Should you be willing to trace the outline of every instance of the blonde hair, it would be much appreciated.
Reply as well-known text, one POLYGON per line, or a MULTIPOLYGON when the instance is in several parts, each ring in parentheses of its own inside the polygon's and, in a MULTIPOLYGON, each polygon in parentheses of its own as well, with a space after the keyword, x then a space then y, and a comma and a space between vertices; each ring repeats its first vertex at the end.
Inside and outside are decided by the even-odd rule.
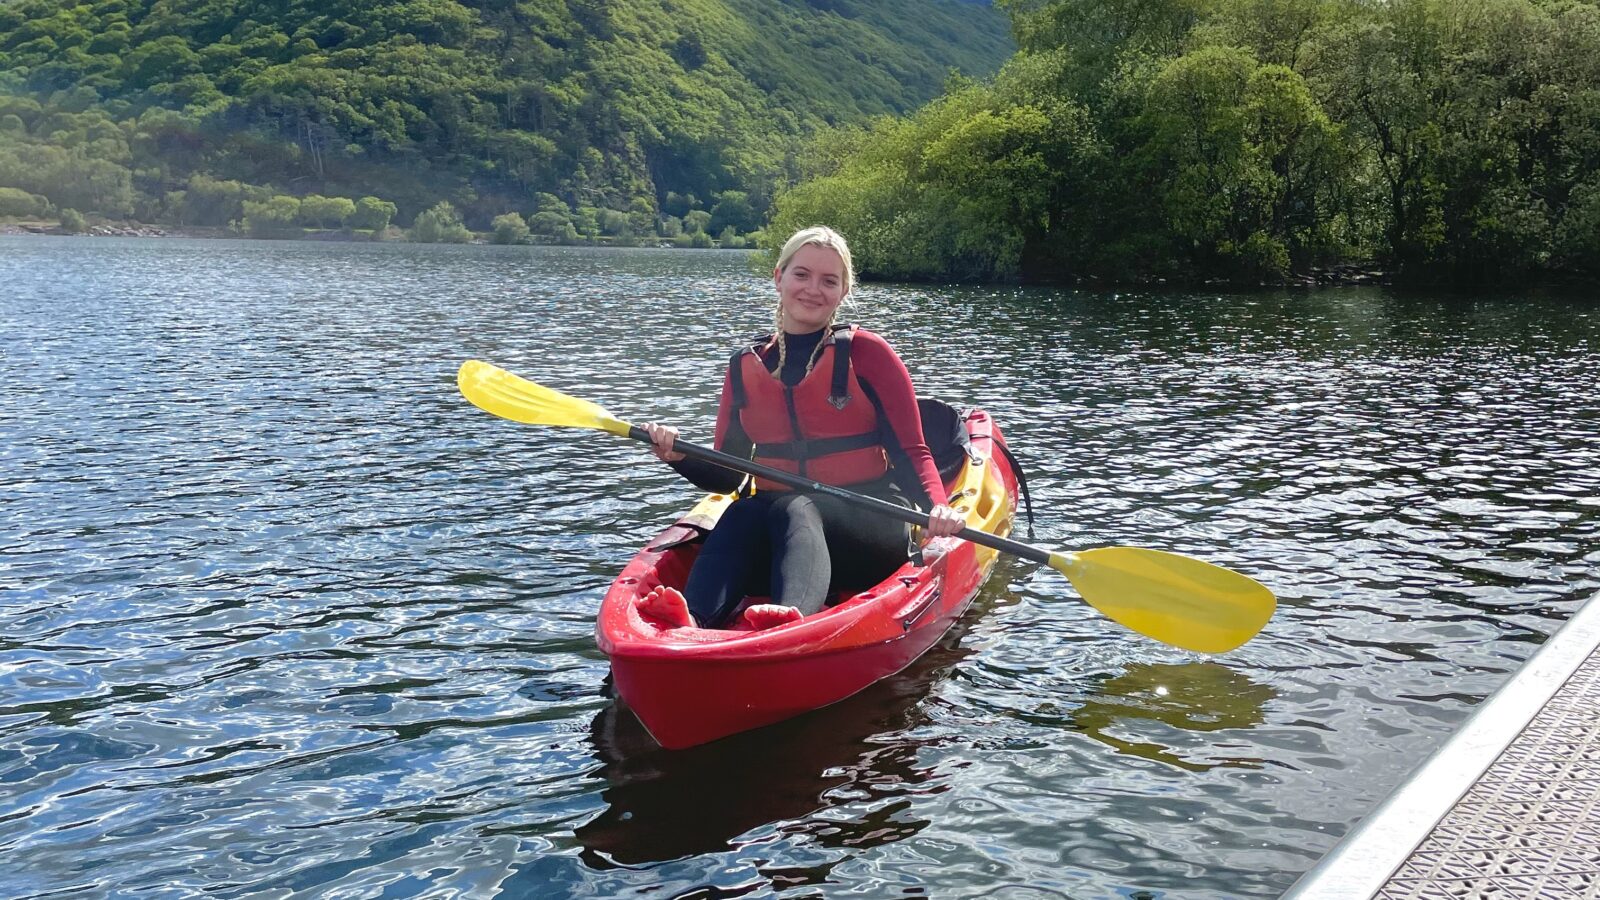
MULTIPOLYGON (((795 232, 785 243, 779 253, 776 264, 776 271, 782 273, 800 249, 809 245, 824 247, 835 251, 842 261, 844 272, 845 299, 852 294, 856 286, 852 257, 846 239, 833 229, 826 226, 816 225, 795 232)), ((782 318, 781 299, 775 310, 775 329, 773 339, 777 344, 779 355, 774 373, 775 377, 782 372, 786 358, 786 342, 782 318)), ((807 364, 805 373, 809 374, 827 341, 825 336, 818 343, 807 364)), ((831 326, 837 314, 837 307, 824 328, 831 326)))
POLYGON ((845 295, 848 296, 856 286, 852 257, 848 246, 843 236, 829 227, 819 225, 796 231, 786 242, 780 251, 776 265, 777 271, 783 272, 795 254, 804 246, 815 245, 834 250, 841 258, 844 270, 845 295))

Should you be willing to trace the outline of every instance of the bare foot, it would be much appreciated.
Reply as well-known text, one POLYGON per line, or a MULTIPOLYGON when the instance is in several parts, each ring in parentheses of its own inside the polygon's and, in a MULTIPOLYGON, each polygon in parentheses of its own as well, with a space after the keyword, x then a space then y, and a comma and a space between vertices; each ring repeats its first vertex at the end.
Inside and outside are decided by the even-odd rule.
POLYGON ((644 618, 659 626, 670 628, 681 627, 692 627, 696 625, 682 593, 676 589, 668 586, 658 586, 650 591, 646 596, 636 601, 636 608, 644 618))
POLYGON ((802 613, 794 607, 774 604, 757 604, 747 608, 744 614, 744 621, 755 630, 764 630, 797 621, 803 618, 802 613))

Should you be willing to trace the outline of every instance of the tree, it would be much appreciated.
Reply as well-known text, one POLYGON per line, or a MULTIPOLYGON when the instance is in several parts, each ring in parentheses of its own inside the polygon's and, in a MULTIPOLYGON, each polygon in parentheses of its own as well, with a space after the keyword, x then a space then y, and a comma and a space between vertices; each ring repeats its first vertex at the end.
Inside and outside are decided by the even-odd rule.
POLYGON ((632 224, 627 213, 611 209, 601 209, 598 213, 598 221, 600 233, 611 236, 632 235, 632 224))
POLYGON ((637 235, 647 235, 655 231, 656 221, 656 212, 653 204, 647 199, 643 197, 635 197, 629 204, 628 216, 630 233, 637 235))
POLYGON ((301 201, 296 197, 285 195, 276 195, 265 201, 244 201, 241 225, 247 233, 257 237, 291 237, 299 234, 299 229, 294 227, 300 215, 301 201))
POLYGON ((132 211, 134 200, 131 170, 111 160, 95 157, 88 148, 78 147, 42 173, 47 183, 44 193, 57 205, 92 211, 115 217, 127 216, 132 211))
POLYGON ((668 191, 662 207, 662 212, 667 215, 675 216, 681 218, 691 210, 699 206, 699 200, 692 194, 682 194, 672 191, 668 191))
POLYGON ((397 211, 396 204, 371 196, 365 196, 356 202, 353 214, 348 221, 352 228, 365 229, 380 233, 386 230, 397 211))
MULTIPOLYGON (((1426 27, 1397 28, 1376 22, 1356 20, 1343 28, 1327 42, 1328 61, 1323 92, 1335 117, 1348 122, 1351 132, 1369 146, 1367 161, 1373 174, 1373 196, 1382 213, 1383 257, 1397 266, 1425 263, 1445 240, 1442 184, 1437 170, 1444 136, 1435 103, 1441 96, 1434 84, 1440 63, 1426 27)), ((1414 0, 1402 0, 1408 14, 1420 8, 1414 0)))
POLYGON ((578 206, 574 212, 571 220, 575 229, 582 237, 594 237, 600 234, 599 216, 601 210, 590 206, 578 206))
POLYGON ((1104 89, 1109 75, 1135 59, 1176 55, 1190 31, 1203 20, 1209 0, 1000 0, 999 5, 1011 12, 1018 43, 1025 51, 1046 53, 1066 49, 1076 58, 1072 66, 1063 70, 1065 93, 1096 110, 1109 98, 1104 89))
POLYGON ((525 243, 530 234, 529 226, 522 216, 514 212, 508 212, 494 218, 492 222, 492 242, 498 244, 512 244, 525 243))
POLYGON ((1171 252, 1188 257, 1201 271, 1235 271, 1248 277, 1276 279, 1288 274, 1292 243, 1297 251, 1313 251, 1326 242, 1315 225, 1315 196, 1308 184, 1327 174, 1337 133, 1297 73, 1278 65, 1261 66, 1246 50, 1209 46, 1170 60, 1150 81, 1145 107, 1136 124, 1143 138, 1131 161, 1138 181, 1157 185, 1165 220, 1173 238, 1171 252), (1301 215, 1311 211, 1309 224, 1301 215))
POLYGON ((1558 265, 1571 271, 1600 276, 1600 177, 1579 186, 1572 192, 1570 201, 1556 230, 1554 241, 1555 258, 1558 265))
POLYGON ((760 218, 750 201, 749 194, 743 191, 729 190, 718 194, 705 230, 719 232, 731 227, 740 233, 754 230, 760 226, 760 218))
POLYGON ((189 178, 179 210, 179 224, 210 226, 223 226, 244 216, 243 203, 247 200, 263 201, 271 197, 271 192, 232 180, 219 180, 203 174, 195 174, 189 178))
POLYGON ((563 238, 570 230, 575 238, 576 232, 569 216, 554 210, 547 210, 536 213, 526 221, 532 233, 553 238, 563 238))
POLYGON ((50 203, 45 197, 33 194, 21 189, 9 187, 0 187, 0 216, 31 218, 47 215, 50 210, 50 203))
POLYGON ((466 243, 472 239, 472 232, 465 227, 456 208, 446 200, 440 202, 417 216, 409 233, 410 240, 414 242, 429 243, 466 243))
POLYGON ((536 212, 554 212, 570 217, 572 213, 572 208, 567 202, 558 196, 550 193, 543 192, 535 194, 533 207, 536 212))
POLYGON ((683 216, 683 228, 690 234, 707 232, 712 216, 708 211, 695 209, 690 211, 683 216))
POLYGON ((357 204, 347 198, 311 195, 302 199, 299 213, 301 222, 314 227, 335 228, 343 227, 355 214, 357 204))

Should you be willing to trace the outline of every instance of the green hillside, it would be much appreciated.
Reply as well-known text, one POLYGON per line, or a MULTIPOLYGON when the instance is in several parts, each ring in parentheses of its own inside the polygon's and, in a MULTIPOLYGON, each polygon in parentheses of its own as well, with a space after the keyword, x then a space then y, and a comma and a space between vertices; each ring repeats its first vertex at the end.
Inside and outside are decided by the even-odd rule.
MULTIPOLYGON (((553 212, 584 228, 643 229, 697 210, 743 230, 754 227, 773 195, 793 174, 795 146, 820 127, 910 110, 939 94, 951 70, 985 77, 1013 51, 1005 16, 988 5, 944 0, 695 0, 266 0, 243 4, 225 0, 0 0, 0 215, 23 215, 30 204, 150 222, 221 226, 253 210, 257 222, 313 224, 318 214, 268 208, 274 197, 374 198, 395 203, 402 223, 439 200, 449 200, 479 229, 501 212, 553 212)), ((339 209, 324 207, 323 217, 340 221, 339 209)))

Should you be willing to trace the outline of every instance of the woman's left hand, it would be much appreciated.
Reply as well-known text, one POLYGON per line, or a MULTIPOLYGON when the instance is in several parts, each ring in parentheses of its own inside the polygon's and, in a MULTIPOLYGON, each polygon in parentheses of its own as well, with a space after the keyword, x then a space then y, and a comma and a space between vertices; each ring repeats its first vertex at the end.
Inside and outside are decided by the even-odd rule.
POLYGON ((956 533, 967 525, 965 514, 947 505, 940 505, 934 507, 929 513, 929 521, 926 531, 930 537, 936 537, 952 535, 956 533))

